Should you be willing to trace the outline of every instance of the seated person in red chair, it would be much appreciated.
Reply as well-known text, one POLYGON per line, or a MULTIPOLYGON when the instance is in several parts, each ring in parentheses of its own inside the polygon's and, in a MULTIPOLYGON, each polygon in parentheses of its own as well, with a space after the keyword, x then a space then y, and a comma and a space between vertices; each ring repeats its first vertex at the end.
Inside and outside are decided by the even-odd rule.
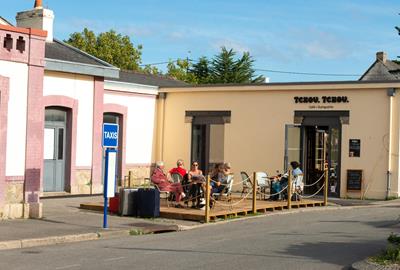
POLYGON ((187 174, 187 170, 183 167, 184 165, 184 163, 182 159, 178 159, 177 162, 177 167, 171 169, 169 172, 170 175, 177 174, 179 174, 182 178, 183 179, 187 174))
POLYGON ((183 197, 185 197, 182 186, 180 183, 174 183, 170 181, 164 171, 164 164, 161 160, 156 163, 156 167, 151 176, 151 181, 156 185, 157 185, 160 190, 161 191, 165 191, 174 192, 176 201, 177 202, 179 203, 183 197))

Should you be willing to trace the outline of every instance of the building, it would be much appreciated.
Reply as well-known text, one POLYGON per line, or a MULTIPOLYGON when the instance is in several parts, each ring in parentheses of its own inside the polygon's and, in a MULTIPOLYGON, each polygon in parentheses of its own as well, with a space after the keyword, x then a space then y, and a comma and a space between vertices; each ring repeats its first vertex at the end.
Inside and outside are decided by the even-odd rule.
POLYGON ((54 12, 42 7, 40 1, 36 1, 34 9, 17 13, 17 28, 2 18, 0 26, 0 69, 0 91, 1 95, 0 108, 0 149, 4 154, 0 160, 0 215, 4 218, 27 217, 42 217, 41 197, 51 195, 84 194, 99 194, 103 192, 102 176, 103 154, 101 143, 103 122, 119 123, 122 131, 120 136, 118 180, 123 180, 129 169, 135 177, 142 178, 149 175, 154 151, 153 138, 155 131, 156 100, 159 86, 182 86, 181 82, 161 77, 122 71, 107 63, 58 40, 53 37, 54 12))
MULTIPOLYGON (((325 168, 329 168, 329 184, 330 196, 341 197, 372 198, 399 197, 400 99, 396 93, 400 85, 398 68, 380 52, 376 61, 358 82, 273 83, 254 85, 217 85, 193 86, 163 77, 124 71, 58 40, 53 37, 54 12, 42 7, 39 0, 34 9, 18 13, 16 28, 0 17, 0 153, 0 217, 5 218, 42 217, 41 197, 50 195, 99 194, 103 192, 102 174, 103 152, 101 144, 103 123, 118 123, 120 127, 117 178, 123 182, 128 172, 138 180, 149 176, 152 164, 161 159, 171 168, 179 157, 188 162, 199 161, 206 173, 217 162, 230 161, 236 176, 242 171, 266 171, 273 175, 276 170, 286 170, 288 162, 295 160, 302 163, 307 184, 312 184, 320 178, 325 168)), ((321 187, 318 183, 305 191, 315 193, 321 187)))
POLYGON ((393 61, 388 59, 386 52, 377 52, 376 56, 376 60, 374 62, 360 78, 359 81, 364 81, 393 80, 400 80, 400 66, 399 62, 393 61))
MULTIPOLYGON (((255 85, 208 85, 193 87, 165 87, 160 90, 158 128, 157 150, 156 159, 165 160, 167 167, 172 167, 177 157, 190 161, 198 161, 206 172, 217 162, 229 161, 236 176, 240 176, 240 171, 246 171, 249 175, 257 171, 265 171, 272 175, 279 171, 286 170, 290 161, 300 162, 304 171, 306 184, 311 185, 321 178, 326 166, 329 170, 329 195, 335 197, 367 198, 382 199, 386 197, 398 197, 400 192, 399 165, 400 98, 396 91, 400 86, 400 81, 353 81, 347 82, 275 83, 255 85)), ((321 180, 313 186, 305 189, 308 194, 316 193, 322 184, 321 180)))

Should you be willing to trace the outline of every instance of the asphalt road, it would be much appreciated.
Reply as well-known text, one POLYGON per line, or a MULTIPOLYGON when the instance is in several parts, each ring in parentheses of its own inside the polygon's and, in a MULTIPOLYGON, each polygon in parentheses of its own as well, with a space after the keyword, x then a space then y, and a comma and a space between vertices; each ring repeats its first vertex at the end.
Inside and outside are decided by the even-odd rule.
POLYGON ((203 227, 188 231, 155 235, 133 236, 122 239, 114 239, 9 251, 1 251, 0 256, 0 269, 27 269, 32 270, 41 269, 93 269, 98 270, 107 269, 227 269, 231 270, 242 269, 347 269, 350 264, 377 252, 385 246, 387 236, 392 232, 400 232, 399 205, 387 205, 379 207, 333 210, 332 209, 266 216, 203 227))

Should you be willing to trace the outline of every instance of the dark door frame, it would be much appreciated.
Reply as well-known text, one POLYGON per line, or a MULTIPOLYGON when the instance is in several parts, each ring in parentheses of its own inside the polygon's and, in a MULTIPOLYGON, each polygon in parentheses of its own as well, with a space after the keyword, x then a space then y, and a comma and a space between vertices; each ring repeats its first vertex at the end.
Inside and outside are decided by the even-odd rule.
MULTIPOLYGON (((341 175, 342 153, 341 149, 342 145, 342 124, 349 124, 350 111, 295 111, 294 114, 297 124, 301 124, 302 128, 306 126, 327 126, 329 135, 328 151, 331 152, 331 142, 332 138, 331 131, 332 128, 338 128, 339 142, 338 164, 336 174, 338 178, 337 187, 338 192, 336 196, 340 197, 341 180, 341 175)), ((331 158, 330 153, 328 156, 328 173, 329 177, 328 182, 329 184, 330 180, 331 158)), ((303 161, 306 154, 304 149, 305 145, 304 144, 305 136, 302 142, 303 156, 303 161)), ((329 189, 328 190, 328 194, 332 195, 329 189)))

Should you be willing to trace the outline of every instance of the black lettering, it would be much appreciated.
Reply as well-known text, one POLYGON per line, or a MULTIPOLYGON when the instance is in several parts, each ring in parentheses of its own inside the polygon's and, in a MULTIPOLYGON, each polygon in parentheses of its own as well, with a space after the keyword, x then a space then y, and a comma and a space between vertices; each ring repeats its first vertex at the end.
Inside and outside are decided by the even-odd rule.
POLYGON ((325 96, 322 97, 323 103, 327 103, 326 102, 327 97, 325 96))
POLYGON ((337 97, 332 97, 332 103, 336 103, 337 101, 337 97))
POLYGON ((299 103, 299 97, 294 97, 295 103, 299 103))
POLYGON ((299 100, 300 103, 304 103, 304 97, 300 97, 299 100))

